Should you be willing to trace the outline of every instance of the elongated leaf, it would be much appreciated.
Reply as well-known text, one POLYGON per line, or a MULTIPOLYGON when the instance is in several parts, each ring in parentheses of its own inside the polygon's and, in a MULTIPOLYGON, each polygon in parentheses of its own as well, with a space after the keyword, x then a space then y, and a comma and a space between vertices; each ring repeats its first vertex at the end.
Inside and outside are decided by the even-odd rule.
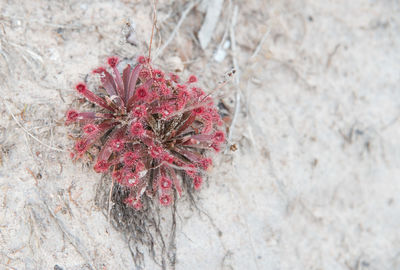
POLYGON ((192 152, 187 150, 176 147, 173 150, 184 156, 193 162, 200 162, 203 158, 200 154, 196 152, 192 152))
POLYGON ((118 95, 121 99, 123 103, 124 97, 125 97, 124 88, 123 82, 120 74, 117 68, 115 67, 113 67, 113 71, 115 76, 115 80, 117 88, 117 93, 118 95))
POLYGON ((108 105, 106 101, 98 96, 89 90, 87 88, 86 91, 80 93, 84 96, 90 101, 97 104, 102 107, 110 111, 114 111, 114 109, 110 106, 108 105))
MULTIPOLYGON (((140 87, 144 87, 147 91, 150 88, 153 82, 153 79, 150 79, 148 80, 144 83, 141 85, 140 86, 140 87)), ((135 95, 134 97, 135 92, 134 90, 132 97, 131 95, 131 97, 128 101, 127 109, 130 110, 135 100, 135 95)))
POLYGON ((173 180, 174 185, 179 195, 180 197, 182 193, 182 190, 178 179, 175 172, 172 168, 165 165, 163 165, 167 170, 168 168, 168 171, 170 175, 173 180))
POLYGON ((101 77, 101 81, 105 89, 109 96, 112 96, 117 95, 116 91, 116 87, 114 79, 112 76, 109 72, 105 71, 103 77, 101 77))
POLYGON ((123 96, 125 104, 127 101, 127 94, 129 90, 129 88, 128 90, 130 78, 132 74, 131 70, 131 66, 130 65, 126 65, 128 66, 123 70, 122 81, 123 79, 124 89, 125 96, 123 96))
POLYGON ((134 91, 136 87, 137 82, 139 75, 141 65, 139 64, 135 66, 135 67, 131 72, 131 73, 128 85, 128 89, 126 99, 128 102, 129 100, 133 95, 134 91))
POLYGON ((190 115, 184 123, 185 124, 182 124, 174 135, 176 136, 180 134, 184 131, 195 121, 196 115, 192 113, 190 115))
POLYGON ((196 135, 192 135, 191 138, 199 141, 212 141, 213 137, 213 135, 211 134, 200 134, 196 135))
POLYGON ((177 117, 167 122, 166 123, 165 131, 164 134, 163 139, 168 138, 178 125, 181 122, 183 115, 178 115, 177 117))
POLYGON ((111 144, 113 140, 121 138, 124 134, 126 130, 126 127, 125 127, 118 129, 119 128, 114 129, 109 136, 109 137, 102 148, 98 156, 97 160, 98 162, 103 160, 108 161, 109 157, 111 156, 112 152, 111 144))

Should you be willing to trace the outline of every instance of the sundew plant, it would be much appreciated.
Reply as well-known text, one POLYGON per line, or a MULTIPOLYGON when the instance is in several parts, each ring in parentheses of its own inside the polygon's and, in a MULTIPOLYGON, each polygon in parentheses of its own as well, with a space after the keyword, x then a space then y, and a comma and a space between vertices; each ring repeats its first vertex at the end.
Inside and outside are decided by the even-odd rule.
POLYGON ((83 82, 77 84, 75 88, 89 102, 95 104, 93 111, 82 112, 72 109, 67 112, 66 125, 73 125, 78 130, 74 137, 75 145, 70 157, 76 160, 88 156, 95 157, 94 170, 99 173, 111 173, 112 182, 129 189, 129 195, 124 202, 138 211, 143 207, 143 195, 156 199, 164 206, 172 204, 174 194, 181 195, 184 187, 199 189, 208 169, 212 164, 212 153, 219 152, 225 140, 225 134, 222 130, 222 121, 212 98, 196 85, 197 77, 193 75, 183 82, 176 74, 166 74, 162 71, 153 67, 149 59, 141 55, 133 66, 129 65, 121 68, 118 57, 108 57, 108 68, 100 67, 93 71, 94 76, 99 76, 101 84, 91 89, 83 82), (189 185, 183 185, 182 181, 190 181, 189 185))

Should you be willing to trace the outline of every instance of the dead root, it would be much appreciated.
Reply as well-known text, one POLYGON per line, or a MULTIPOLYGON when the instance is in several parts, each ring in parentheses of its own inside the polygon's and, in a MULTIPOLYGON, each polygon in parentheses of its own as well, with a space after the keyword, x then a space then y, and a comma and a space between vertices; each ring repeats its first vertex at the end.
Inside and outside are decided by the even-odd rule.
MULTIPOLYGON (((113 227, 122 233, 130 250, 131 255, 137 269, 145 269, 145 258, 148 256, 163 269, 174 269, 176 261, 176 199, 170 207, 164 207, 159 205, 158 200, 154 201, 147 196, 143 196, 143 208, 138 211, 126 205, 124 201, 129 195, 129 189, 116 184, 112 186, 110 214, 110 221, 113 227)), ((111 187, 111 181, 107 176, 103 176, 100 183, 97 188, 95 201, 96 205, 102 209, 104 215, 107 217, 109 209, 109 191, 111 187)), ((192 193, 188 191, 191 204, 195 202, 192 193)))

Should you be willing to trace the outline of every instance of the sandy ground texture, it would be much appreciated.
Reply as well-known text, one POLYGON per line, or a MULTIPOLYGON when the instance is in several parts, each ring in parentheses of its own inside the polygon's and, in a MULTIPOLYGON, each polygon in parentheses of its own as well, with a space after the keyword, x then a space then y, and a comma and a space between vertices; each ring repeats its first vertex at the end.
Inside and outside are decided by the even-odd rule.
MULTIPOLYGON (((400 2, 396 0, 319 1, 315 0, 177 1, 157 1, 157 25, 152 52, 154 64, 166 70, 174 70, 183 76, 198 74, 201 86, 212 90, 234 67, 237 75, 215 97, 224 101, 230 113, 229 145, 236 145, 237 151, 227 150, 217 158, 206 184, 195 197, 196 208, 185 195, 177 202, 175 236, 170 253, 166 254, 159 239, 155 239, 152 252, 143 244, 132 247, 124 233, 110 224, 104 211, 95 201, 102 178, 92 170, 90 162, 72 163, 67 152, 72 144, 63 120, 66 110, 78 101, 73 86, 111 55, 132 58, 148 52, 153 15, 151 1, 14 1, 0 0, 0 262, 0 269, 108 269, 347 269, 351 270, 400 269, 400 2)), ((165 233, 171 232, 171 208, 160 208, 158 214, 165 233)))

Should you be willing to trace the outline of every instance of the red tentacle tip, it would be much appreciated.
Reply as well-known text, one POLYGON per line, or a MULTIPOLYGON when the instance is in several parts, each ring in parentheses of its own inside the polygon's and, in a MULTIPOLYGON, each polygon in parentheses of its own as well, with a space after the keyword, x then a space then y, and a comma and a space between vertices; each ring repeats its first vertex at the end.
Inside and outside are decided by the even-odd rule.
POLYGON ((86 92, 87 91, 87 87, 85 83, 78 83, 75 88, 76 88, 77 91, 82 94, 86 92))
POLYGON ((140 122, 136 122, 132 124, 130 130, 132 135, 137 136, 141 136, 143 135, 145 131, 142 124, 140 122))
POLYGON ((170 78, 173 82, 178 83, 179 81, 179 76, 175 74, 172 73, 168 76, 170 76, 170 78))
POLYGON ((124 203, 132 207, 137 210, 140 210, 142 207, 143 206, 140 200, 141 199, 132 198, 134 197, 131 196, 127 197, 124 201, 124 203))
POLYGON ((150 148, 150 156, 155 159, 158 159, 160 157, 164 150, 162 147, 158 146, 154 146, 150 148))
POLYGON ((132 110, 132 114, 136 117, 141 118, 145 116, 146 116, 147 112, 146 107, 143 105, 141 105, 132 110))
POLYGON ((218 143, 223 143, 225 140, 225 136, 224 132, 220 131, 217 131, 214 135, 214 137, 213 138, 215 143, 220 144, 218 143))
POLYGON ((207 170, 212 164, 212 160, 209 158, 205 158, 201 160, 200 163, 201 167, 205 170, 207 170))
POLYGON ((111 147, 113 151, 118 152, 122 151, 124 148, 124 141, 120 139, 116 139, 111 141, 111 147))
POLYGON ((195 108, 193 111, 196 115, 200 115, 204 113, 205 111, 204 107, 197 107, 199 108, 195 108))
POLYGON ((150 71, 147 69, 142 69, 139 73, 139 77, 144 79, 148 79, 150 76, 150 71))
POLYGON ((144 87, 139 87, 136 91, 136 97, 141 100, 145 100, 149 95, 149 94, 146 88, 144 87))
POLYGON ((119 61, 118 57, 114 56, 113 57, 109 57, 107 60, 107 64, 108 63, 110 67, 115 68, 117 65, 119 61))
POLYGON ((103 160, 99 161, 95 164, 94 169, 97 173, 102 173, 107 171, 110 165, 107 161, 103 160))
POLYGON ((96 74, 102 74, 106 72, 106 69, 103 67, 99 67, 95 69, 91 72, 93 73, 96 74))
POLYGON ((195 176, 193 180, 194 187, 197 191, 201 186, 203 181, 201 177, 199 176, 195 176))
POLYGON ((130 172, 126 174, 124 180, 124 184, 125 186, 130 188, 135 186, 138 185, 139 181, 138 176, 134 173, 130 172))
POLYGON ((96 125, 92 124, 88 124, 83 127, 83 131, 87 134, 92 135, 90 134, 94 134, 98 131, 98 127, 96 125))
POLYGON ((197 82, 197 77, 195 75, 191 75, 188 80, 188 83, 193 83, 197 82))
POLYGON ((139 56, 137 60, 138 63, 142 64, 149 63, 149 58, 148 57, 140 56, 139 56))
POLYGON ((171 196, 167 194, 164 194, 160 196, 159 200, 162 205, 167 206, 171 204, 172 200, 171 196))
POLYGON ((85 140, 78 140, 75 144, 75 150, 79 153, 83 153, 85 151, 87 144, 85 140))
POLYGON ((143 205, 140 200, 137 200, 134 204, 133 202, 133 206, 132 204, 133 208, 135 208, 136 210, 140 210, 141 209, 143 205))
POLYGON ((172 185, 172 181, 168 178, 166 177, 162 177, 160 180, 160 185, 161 189, 166 190, 170 189, 172 185))
POLYGON ((68 122, 71 122, 76 121, 79 115, 77 111, 75 110, 68 110, 66 116, 68 122))
POLYGON ((134 165, 134 164, 139 158, 139 156, 133 152, 129 151, 124 154, 124 162, 126 166, 130 166, 134 165))

